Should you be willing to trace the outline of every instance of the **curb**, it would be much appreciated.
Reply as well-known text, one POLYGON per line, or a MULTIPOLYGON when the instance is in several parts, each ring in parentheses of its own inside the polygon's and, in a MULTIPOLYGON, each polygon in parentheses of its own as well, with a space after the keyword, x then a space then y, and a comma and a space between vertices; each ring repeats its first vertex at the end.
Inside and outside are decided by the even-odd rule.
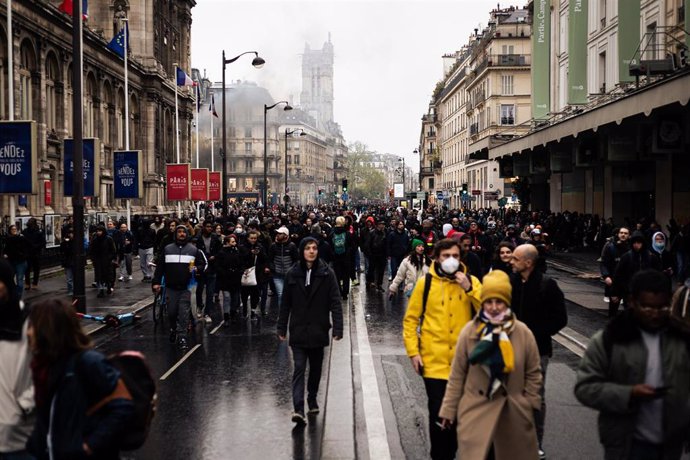
MULTIPOLYGON (((155 296, 152 295, 141 300, 130 306, 130 310, 123 313, 130 313, 138 314, 151 307, 153 303, 155 296)), ((109 328, 109 326, 105 324, 101 324, 101 325, 91 331, 87 332, 87 335, 94 336, 103 332, 109 328)), ((123 328, 119 328, 120 330, 123 328)))

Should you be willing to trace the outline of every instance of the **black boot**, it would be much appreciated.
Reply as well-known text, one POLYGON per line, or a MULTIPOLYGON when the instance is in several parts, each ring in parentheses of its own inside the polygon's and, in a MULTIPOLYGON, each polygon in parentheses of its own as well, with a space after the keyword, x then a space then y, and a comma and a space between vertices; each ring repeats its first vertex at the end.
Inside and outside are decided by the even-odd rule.
POLYGON ((225 328, 230 326, 230 314, 228 313, 224 313, 223 318, 225 328))
POLYGON ((105 297, 105 293, 104 289, 99 289, 99 293, 97 295, 98 298, 102 298, 105 297))

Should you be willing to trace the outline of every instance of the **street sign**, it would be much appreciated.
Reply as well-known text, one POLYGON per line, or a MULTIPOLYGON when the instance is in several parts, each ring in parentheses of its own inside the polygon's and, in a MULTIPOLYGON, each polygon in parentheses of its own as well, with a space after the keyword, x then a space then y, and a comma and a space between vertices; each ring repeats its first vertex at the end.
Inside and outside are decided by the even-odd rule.
POLYGON ((481 195, 481 190, 472 190, 471 193, 473 196, 477 196, 481 195))
POLYGON ((419 200, 424 200, 426 197, 426 193, 422 191, 418 191, 416 194, 416 199, 419 200))
POLYGON ((499 199, 498 202, 499 207, 503 207, 507 205, 508 199, 505 197, 503 197, 499 199))
POLYGON ((397 183, 395 184, 394 185, 394 198, 401 199, 405 198, 404 197, 404 185, 401 183, 397 183))
POLYGON ((349 197, 350 196, 346 193, 344 193, 341 195, 341 199, 344 201, 348 201, 349 197))
POLYGON ((437 191, 436 194, 437 199, 442 200, 444 195, 443 192, 444 191, 437 191))

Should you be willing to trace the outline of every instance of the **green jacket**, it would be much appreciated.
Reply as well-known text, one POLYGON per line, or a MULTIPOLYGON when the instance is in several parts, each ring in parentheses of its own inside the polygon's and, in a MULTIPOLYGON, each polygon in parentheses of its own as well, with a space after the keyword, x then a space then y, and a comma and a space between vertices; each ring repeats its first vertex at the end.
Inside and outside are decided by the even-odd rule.
MULTIPOLYGON (((593 336, 578 369, 575 395, 582 404, 600 411, 598 422, 600 440, 605 449, 605 459, 610 460, 627 459, 635 430, 638 407, 630 398, 633 385, 645 382, 647 350, 631 311, 627 310, 609 323, 606 328, 593 336)), ((665 459, 679 459, 681 446, 688 438, 690 426, 690 338, 676 328, 670 327, 661 334, 661 349, 664 383, 671 387, 664 397, 663 428, 666 447, 665 459)))

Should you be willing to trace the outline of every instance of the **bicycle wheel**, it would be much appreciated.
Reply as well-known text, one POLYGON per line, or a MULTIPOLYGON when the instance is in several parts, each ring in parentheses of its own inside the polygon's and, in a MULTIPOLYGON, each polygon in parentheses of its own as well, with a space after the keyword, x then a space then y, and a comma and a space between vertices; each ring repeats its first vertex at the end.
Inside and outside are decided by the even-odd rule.
POLYGON ((159 292, 155 295, 152 307, 152 314, 154 323, 158 323, 159 315, 162 316, 161 311, 163 307, 162 303, 163 301, 163 292, 159 292))

